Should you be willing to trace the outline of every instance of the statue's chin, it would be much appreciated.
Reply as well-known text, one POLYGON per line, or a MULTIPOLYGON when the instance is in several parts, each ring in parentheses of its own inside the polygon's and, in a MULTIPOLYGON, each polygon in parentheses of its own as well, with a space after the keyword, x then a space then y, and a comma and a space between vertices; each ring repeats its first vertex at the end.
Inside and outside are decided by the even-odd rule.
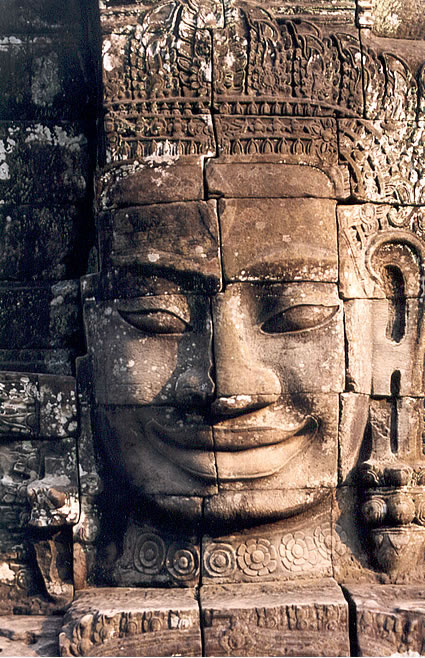
POLYGON ((195 498, 183 496, 144 496, 143 516, 147 506, 154 515, 159 514, 172 519, 176 522, 201 527, 205 533, 214 533, 217 529, 221 531, 229 531, 233 529, 277 521, 303 513, 319 504, 329 493, 327 489, 293 490, 247 490, 240 492, 230 491, 203 498, 195 498))

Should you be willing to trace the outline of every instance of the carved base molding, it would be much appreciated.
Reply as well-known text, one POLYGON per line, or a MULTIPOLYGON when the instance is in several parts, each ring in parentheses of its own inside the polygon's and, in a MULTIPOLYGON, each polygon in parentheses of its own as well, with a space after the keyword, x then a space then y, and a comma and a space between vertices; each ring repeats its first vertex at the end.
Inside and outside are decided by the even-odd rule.
POLYGON ((226 586, 213 585, 202 587, 200 591, 200 600, 206 656, 299 656, 304 655, 327 656, 344 656, 350 654, 348 618, 348 607, 341 590, 334 579, 324 579, 295 585, 249 584, 226 586))
POLYGON ((425 594, 423 587, 411 586, 381 585, 377 586, 363 585, 347 585, 346 591, 352 607, 353 617, 353 625, 356 629, 356 655, 369 656, 384 656, 397 654, 424 655, 425 651, 425 594))
POLYGON ((109 588, 80 590, 62 622, 62 617, 28 616, 0 616, 0 652, 8 656, 171 656, 271 656, 344 655, 381 656, 398 654, 425 655, 425 594, 422 587, 400 585, 346 584, 341 587, 332 578, 310 582, 275 584, 206 585, 199 590, 171 588, 109 588))
POLYGON ((64 624, 60 639, 60 650, 62 656, 167 656, 171 655, 242 656, 314 655, 333 656, 349 655, 348 607, 341 590, 332 578, 294 585, 268 584, 217 585, 202 586, 200 590, 111 588, 81 590, 64 618, 64 624))

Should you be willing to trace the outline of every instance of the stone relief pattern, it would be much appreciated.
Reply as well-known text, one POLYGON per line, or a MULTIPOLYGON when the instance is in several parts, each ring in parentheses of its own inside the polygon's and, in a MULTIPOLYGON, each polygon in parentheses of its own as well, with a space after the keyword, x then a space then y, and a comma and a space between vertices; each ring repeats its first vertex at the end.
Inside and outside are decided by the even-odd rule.
POLYGON ((139 158, 170 150, 173 155, 213 154, 213 133, 209 115, 209 102, 211 94, 211 36, 202 24, 202 17, 189 6, 162 2, 158 7, 147 11, 140 22, 125 40, 117 38, 119 46, 124 52, 124 59, 116 69, 113 39, 107 42, 104 57, 108 63, 104 68, 105 99, 108 109, 106 120, 106 131, 110 134, 108 158, 117 159, 139 158))
POLYGON ((418 615, 406 613, 404 611, 400 614, 387 614, 383 612, 373 612, 370 610, 365 610, 359 614, 358 622, 359 626, 359 631, 366 645, 370 643, 392 648, 401 653, 417 652, 422 656, 425 650, 424 641, 424 619, 418 615))
POLYGON ((273 154, 281 156, 287 161, 302 159, 312 164, 332 165, 337 162, 336 138, 334 122, 330 119, 318 119, 300 122, 277 116, 267 116, 275 106, 268 103, 259 103, 251 102, 248 110, 257 114, 238 116, 234 117, 222 115, 217 116, 215 120, 217 129, 219 153, 225 155, 251 155, 262 154, 266 156, 273 154))
POLYGON ((352 185, 352 193, 357 199, 398 204, 423 204, 425 199, 424 192, 424 122, 414 122, 396 121, 388 123, 375 121, 349 120, 338 121, 340 140, 340 153, 341 161, 348 164, 352 185))
POLYGON ((282 605, 278 607, 259 607, 244 611, 243 615, 231 614, 225 619, 219 611, 216 616, 214 610, 204 612, 205 632, 217 625, 218 641, 219 647, 227 653, 223 655, 249 655, 261 646, 264 652, 276 650, 282 640, 282 636, 285 632, 300 633, 317 633, 335 631, 346 622, 347 613, 338 606, 318 604, 313 607, 293 604, 295 605, 282 605))
POLYGON ((132 524, 125 534, 123 553, 121 557, 117 562, 114 568, 113 578, 118 584, 122 581, 129 585, 156 583, 171 583, 178 586, 188 587, 196 584, 199 577, 200 565, 199 547, 192 543, 181 541, 177 541, 172 537, 163 537, 156 532, 146 531, 132 524))
POLYGON ((327 159, 331 147, 326 122, 321 121, 295 136, 296 128, 281 117, 344 116, 363 117, 365 101, 378 119, 386 122, 385 128, 355 120, 341 123, 341 158, 349 164, 354 183, 353 193, 362 198, 421 204, 423 148, 422 126, 415 124, 423 109, 423 71, 418 83, 401 57, 387 53, 378 56, 372 49, 361 48, 359 40, 351 34, 328 34, 308 21, 276 20, 262 7, 251 5, 249 9, 228 4, 212 3, 189 6, 168 2, 141 14, 138 25, 105 39, 105 103, 107 108, 106 127, 110 161, 123 160, 164 153, 177 155, 214 154, 216 149, 211 119, 217 132, 219 153, 236 155, 257 153, 317 157, 321 161, 327 159), (415 125, 389 125, 388 122, 409 122, 415 125), (372 158, 365 156, 370 149, 372 158))
POLYGON ((315 571, 323 575, 330 570, 332 555, 344 555, 347 551, 347 534, 337 523, 334 529, 328 521, 317 524, 313 522, 308 529, 278 534, 274 530, 264 537, 259 536, 255 531, 242 543, 234 537, 230 538, 232 542, 214 541, 204 543, 202 568, 203 578, 214 582, 230 582, 234 580, 248 582, 257 582, 311 575, 315 571))
MULTIPOLYGON (((317 571, 322 574, 330 570, 332 554, 343 555, 347 552, 347 537, 345 532, 337 523, 334 529, 329 522, 325 521, 306 530, 297 530, 291 533, 276 535, 276 531, 266 537, 259 536, 254 531, 245 542, 232 537, 230 541, 205 541, 202 553, 202 573, 208 580, 220 582, 239 581, 249 582, 274 580, 279 577, 287 578, 317 571)), ((196 543, 176 541, 171 537, 131 525, 125 536, 122 555, 115 564, 112 578, 112 582, 133 586, 140 584, 167 583, 185 587, 192 586, 198 582, 200 571, 200 551, 196 543)))
POLYGON ((21 376, 18 381, 0 382, 0 432, 3 434, 15 433, 31 435, 34 431, 36 424, 36 403, 38 392, 36 385, 27 377, 21 376))
POLYGON ((177 611, 167 611, 160 610, 153 612, 149 611, 133 612, 118 612, 114 614, 90 613, 85 614, 77 624, 70 624, 70 629, 65 627, 66 631, 61 633, 59 639, 61 652, 60 656, 86 656, 96 647, 108 644, 111 640, 130 638, 142 640, 152 641, 150 637, 145 635, 155 633, 156 638, 154 642, 158 642, 158 637, 164 638, 164 631, 190 631, 194 626, 194 620, 192 615, 177 611))

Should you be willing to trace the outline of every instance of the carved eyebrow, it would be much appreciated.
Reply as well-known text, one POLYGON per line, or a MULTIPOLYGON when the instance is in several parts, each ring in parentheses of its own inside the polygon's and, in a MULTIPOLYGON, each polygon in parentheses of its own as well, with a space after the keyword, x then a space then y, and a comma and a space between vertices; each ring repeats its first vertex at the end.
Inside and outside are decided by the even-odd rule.
POLYGON ((188 268, 173 266, 169 266, 159 265, 155 263, 147 265, 145 261, 140 267, 140 271, 144 278, 156 280, 161 279, 168 281, 180 288, 181 292, 174 292, 170 295, 201 294, 206 294, 210 295, 215 293, 221 285, 221 273, 218 271, 209 273, 196 270, 193 266, 193 262, 189 259, 183 263, 188 268), (192 269, 189 268, 192 264, 192 269))

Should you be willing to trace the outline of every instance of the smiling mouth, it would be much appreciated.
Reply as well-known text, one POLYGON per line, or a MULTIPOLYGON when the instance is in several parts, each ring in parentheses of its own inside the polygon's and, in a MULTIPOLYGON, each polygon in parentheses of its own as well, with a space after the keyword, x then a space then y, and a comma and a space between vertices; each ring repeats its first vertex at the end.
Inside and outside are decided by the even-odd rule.
POLYGON ((312 416, 307 416, 298 426, 290 430, 280 428, 243 426, 239 427, 223 427, 218 423, 212 426, 202 425, 165 426, 152 419, 145 426, 144 433, 154 449, 183 470, 201 479, 219 481, 246 480, 267 477, 280 471, 286 464, 312 441, 317 432, 319 425, 318 420, 312 416))

